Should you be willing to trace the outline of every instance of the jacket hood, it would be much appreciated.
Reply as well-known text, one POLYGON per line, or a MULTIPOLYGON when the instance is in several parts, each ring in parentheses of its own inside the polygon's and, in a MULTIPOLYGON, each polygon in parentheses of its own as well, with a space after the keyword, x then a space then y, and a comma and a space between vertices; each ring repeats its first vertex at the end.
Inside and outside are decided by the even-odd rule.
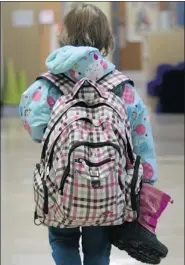
POLYGON ((46 60, 46 64, 48 71, 55 75, 63 73, 76 82, 77 81, 84 77, 86 77, 92 81, 96 81, 100 79, 104 76, 111 72, 115 69, 115 65, 109 61, 100 53, 98 49, 91 47, 83 47, 65 46, 58 49, 51 53, 46 60))

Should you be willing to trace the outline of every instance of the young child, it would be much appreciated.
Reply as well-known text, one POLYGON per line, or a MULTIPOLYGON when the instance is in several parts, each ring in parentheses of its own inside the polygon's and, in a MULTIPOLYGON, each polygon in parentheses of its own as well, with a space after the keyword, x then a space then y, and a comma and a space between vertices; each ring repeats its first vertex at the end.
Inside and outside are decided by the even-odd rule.
MULTIPOLYGON (((114 39, 106 15, 98 8, 89 4, 82 4, 78 3, 65 17, 59 37, 60 48, 50 54, 46 61, 46 65, 49 72, 55 75, 63 74, 75 82, 84 77, 97 81, 115 70, 115 65, 105 58, 114 48, 114 39)), ((156 158, 153 140, 147 108, 135 88, 129 82, 118 86, 115 90, 116 95, 120 96, 125 102, 131 127, 134 152, 141 157, 144 173, 144 182, 148 184, 143 184, 140 206, 140 214, 138 222, 151 232, 155 233, 157 220, 170 201, 170 197, 158 191, 152 186, 157 179, 156 158)), ((33 140, 39 143, 41 142, 46 128, 50 118, 52 109, 58 99, 62 96, 62 93, 51 83, 43 78, 34 82, 22 95, 19 109, 21 118, 27 131, 33 140)), ((49 229, 49 239, 53 252, 53 257, 57 265, 81 265, 80 255, 78 250, 79 246, 80 230, 75 228, 73 229, 62 229, 51 227, 49 229)), ((109 265, 111 246, 109 242, 107 230, 101 227, 82 228, 82 241, 84 257, 84 265, 109 265)))

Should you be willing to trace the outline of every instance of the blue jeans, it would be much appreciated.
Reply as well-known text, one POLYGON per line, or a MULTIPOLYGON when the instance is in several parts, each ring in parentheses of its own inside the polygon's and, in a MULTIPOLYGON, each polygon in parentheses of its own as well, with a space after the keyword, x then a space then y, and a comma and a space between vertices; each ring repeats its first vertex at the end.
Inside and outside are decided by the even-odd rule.
POLYGON ((84 256, 84 260, 83 265, 105 265, 109 265, 110 259, 111 245, 108 239, 108 234, 106 228, 100 227, 88 227, 82 228, 82 233, 81 233, 79 228, 73 228, 63 229, 51 227, 49 229, 49 241, 53 252, 52 254, 56 265, 82 265, 82 262, 80 257, 79 248, 79 241, 81 234, 82 236, 82 248, 84 256))

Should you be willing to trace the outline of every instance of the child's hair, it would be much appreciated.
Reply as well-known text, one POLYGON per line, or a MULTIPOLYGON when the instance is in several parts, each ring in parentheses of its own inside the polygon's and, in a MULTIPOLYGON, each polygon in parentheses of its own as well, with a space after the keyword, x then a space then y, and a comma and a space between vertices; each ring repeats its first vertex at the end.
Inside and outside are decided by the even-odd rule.
POLYGON ((64 18, 61 31, 59 35, 59 45, 62 46, 68 45, 79 46, 89 46, 97 48, 98 50, 102 52, 105 57, 109 52, 114 49, 114 38, 107 18, 105 14, 97 7, 93 5, 89 4, 81 3, 77 3, 68 13, 64 18))

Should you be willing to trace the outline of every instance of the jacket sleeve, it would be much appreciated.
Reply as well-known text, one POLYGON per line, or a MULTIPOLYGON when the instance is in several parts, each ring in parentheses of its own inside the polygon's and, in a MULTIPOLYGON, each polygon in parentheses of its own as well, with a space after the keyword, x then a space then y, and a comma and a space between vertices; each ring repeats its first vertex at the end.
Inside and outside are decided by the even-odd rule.
POLYGON ((148 182, 152 184, 157 180, 157 169, 156 156, 152 132, 149 119, 149 115, 146 107, 144 103, 135 88, 131 84, 127 83, 124 87, 122 96, 125 102, 129 118, 132 131, 132 136, 133 146, 135 154, 140 156, 142 163, 144 171, 144 179, 148 182))
POLYGON ((35 82, 22 94, 19 107, 19 112, 24 125, 24 127, 34 141, 39 142, 41 142, 43 135, 49 121, 51 113, 51 111, 54 105, 58 98, 62 95, 60 91, 50 84, 47 80, 42 79, 35 82))

